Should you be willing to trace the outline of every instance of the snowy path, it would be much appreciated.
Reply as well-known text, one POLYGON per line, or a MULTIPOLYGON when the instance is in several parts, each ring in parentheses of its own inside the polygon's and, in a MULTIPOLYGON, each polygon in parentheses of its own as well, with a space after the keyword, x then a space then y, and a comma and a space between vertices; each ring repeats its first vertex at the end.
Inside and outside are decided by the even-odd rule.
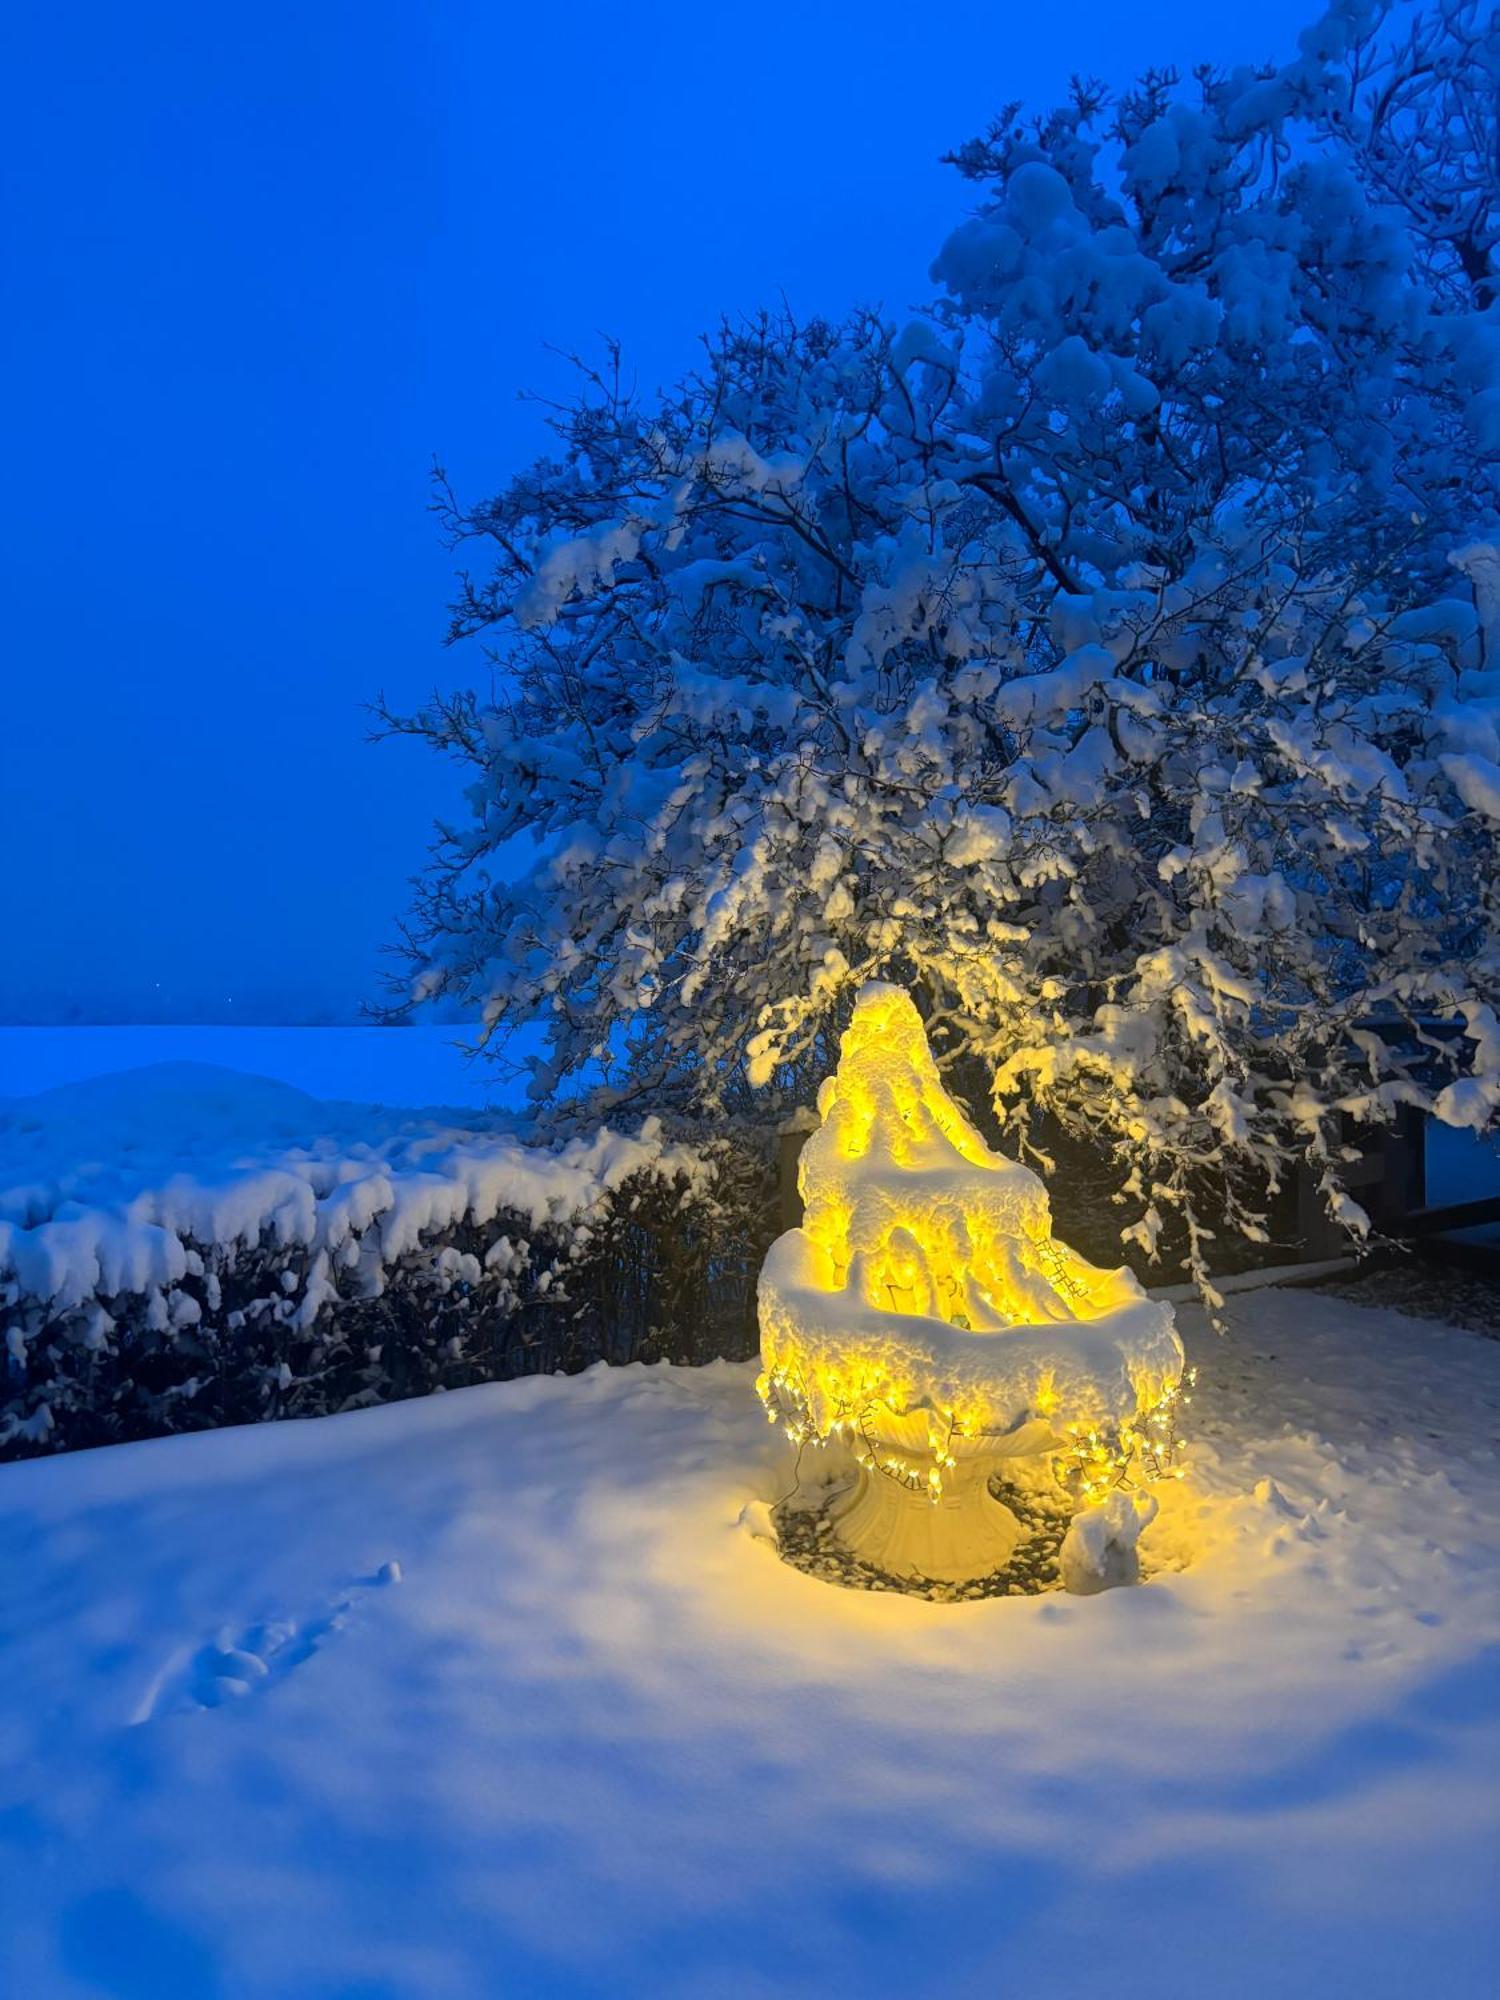
POLYGON ((746 1501, 775 1493, 783 1467, 743 1368, 628 1370, 478 1389, 335 1420, 164 1441, 0 1470, 0 1989, 18 1995, 247 2000, 489 2000, 509 1995, 1003 1995, 1038 1990, 1167 1996, 1490 1994, 1500 1940, 1500 1343, 1291 1291, 1238 1299, 1227 1342, 1185 1327, 1205 1370, 1193 1411, 1194 1469, 1148 1538, 1157 1579, 1136 1592, 949 1606, 839 1592, 788 1569, 736 1523, 746 1501))

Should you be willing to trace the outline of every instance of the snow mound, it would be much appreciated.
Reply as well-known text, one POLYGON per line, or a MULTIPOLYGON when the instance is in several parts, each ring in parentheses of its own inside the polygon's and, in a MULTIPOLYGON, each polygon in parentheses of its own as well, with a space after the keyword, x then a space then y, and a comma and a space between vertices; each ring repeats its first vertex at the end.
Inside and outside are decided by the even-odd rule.
POLYGON ((1142 1533, 1153 1521, 1160 1507, 1154 1495, 1115 1491, 1099 1506, 1084 1510, 1074 1520, 1059 1552, 1063 1586, 1073 1594, 1091 1595, 1108 1588, 1139 1580, 1138 1543, 1142 1533))

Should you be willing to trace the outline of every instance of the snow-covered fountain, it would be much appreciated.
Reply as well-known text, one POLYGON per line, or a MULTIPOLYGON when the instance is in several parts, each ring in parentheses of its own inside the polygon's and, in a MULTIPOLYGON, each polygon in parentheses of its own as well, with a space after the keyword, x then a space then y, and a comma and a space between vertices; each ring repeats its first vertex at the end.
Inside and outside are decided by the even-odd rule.
POLYGON ((1100 1271, 1052 1236, 1047 1191, 1033 1171, 992 1151, 944 1088, 914 1004, 899 987, 875 983, 860 991, 836 1069, 818 1095, 819 1124, 800 1156, 804 1222, 774 1242, 760 1275, 761 1399, 794 1440, 847 1447, 851 1477, 830 1505, 833 1532, 847 1553, 881 1574, 953 1585, 1002 1572, 1028 1529, 992 1486, 1074 1520, 1060 1551, 1063 1582, 1085 1592, 1136 1577, 1135 1541, 1155 1510, 1149 1481, 1167 1470, 1184 1359, 1170 1305, 1149 1299, 1129 1270, 1100 1271))

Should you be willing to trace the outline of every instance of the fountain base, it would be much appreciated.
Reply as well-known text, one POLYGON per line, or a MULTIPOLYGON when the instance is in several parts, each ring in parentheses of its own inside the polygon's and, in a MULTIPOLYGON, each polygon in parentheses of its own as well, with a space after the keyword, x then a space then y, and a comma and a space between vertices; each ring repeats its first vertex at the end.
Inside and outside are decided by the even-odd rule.
POLYGON ((990 1461, 975 1459, 952 1469, 938 1500, 879 1470, 860 1469, 853 1485, 830 1503, 827 1512, 841 1546, 857 1560, 892 1577, 918 1577, 940 1582, 963 1582, 1002 1570, 1031 1531, 989 1491, 990 1461))

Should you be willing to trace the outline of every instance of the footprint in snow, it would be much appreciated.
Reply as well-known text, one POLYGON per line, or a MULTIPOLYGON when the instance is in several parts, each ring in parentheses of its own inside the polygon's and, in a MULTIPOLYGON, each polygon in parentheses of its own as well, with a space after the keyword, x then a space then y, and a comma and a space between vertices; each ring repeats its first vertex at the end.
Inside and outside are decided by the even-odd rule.
POLYGON ((308 1659, 345 1624, 365 1592, 401 1581, 400 1564, 387 1562, 372 1576, 360 1580, 320 1615, 308 1621, 267 1620, 237 1632, 226 1626, 206 1645, 181 1647, 166 1660, 129 1719, 136 1725, 163 1715, 218 1708, 274 1684, 308 1659))

